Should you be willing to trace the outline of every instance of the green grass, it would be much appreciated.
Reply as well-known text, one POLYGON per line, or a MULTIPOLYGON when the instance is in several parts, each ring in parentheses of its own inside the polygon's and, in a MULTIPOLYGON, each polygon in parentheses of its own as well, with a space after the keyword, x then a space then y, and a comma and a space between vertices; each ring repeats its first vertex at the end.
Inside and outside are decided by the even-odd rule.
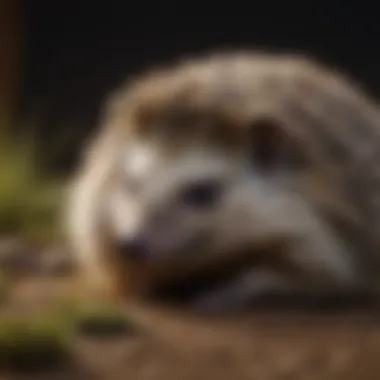
POLYGON ((101 302, 97 302, 89 300, 80 300, 76 298, 65 297, 59 300, 56 305, 56 309, 63 319, 67 320, 71 320, 74 332, 82 336, 93 337, 115 337, 127 334, 132 334, 137 333, 139 329, 137 323, 126 315, 123 311, 111 305, 101 302))
POLYGON ((84 337, 99 338, 112 338, 137 333, 138 329, 137 323, 123 313, 123 311, 107 303, 101 302, 97 302, 93 300, 80 300, 75 298, 65 298, 58 301, 57 309, 62 317, 66 320, 71 320, 73 331, 77 334, 84 337))
POLYGON ((0 317, 0 370, 29 372, 34 371, 42 371, 56 368, 69 363, 75 352, 75 346, 76 338, 103 338, 113 339, 127 336, 138 332, 137 324, 125 315, 122 311, 102 303, 79 302, 78 300, 62 298, 57 300, 56 306, 49 310, 29 316, 21 315, 9 315, 0 317))
POLYGON ((75 352, 74 347, 76 337, 80 336, 84 338, 109 338, 113 339, 137 332, 135 324, 120 311, 103 305, 87 306, 83 309, 83 304, 75 307, 71 304, 69 311, 65 310, 66 304, 62 304, 64 307, 58 310, 37 314, 31 317, 9 315, 0 317, 0 370, 20 371, 24 372, 49 370, 69 363, 75 352))
POLYGON ((11 136, 10 129, 0 126, 0 234, 17 234, 29 240, 40 242, 56 241, 60 235, 57 220, 57 215, 62 197, 62 181, 49 178, 39 168, 37 150, 32 137, 28 136, 11 136))
POLYGON ((113 308, 96 306, 81 311, 80 310, 75 319, 75 329, 77 333, 85 336, 97 338, 106 338, 118 336, 123 336, 126 334, 132 334, 137 332, 137 327, 134 321, 125 316, 121 311, 113 308))
POLYGON ((46 315, 26 319, 21 317, 9 316, 0 318, 0 369, 23 371, 38 370, 54 367, 67 362, 71 356, 70 335, 68 330, 59 318, 46 315))
POLYGON ((57 299, 55 306, 56 313, 63 320, 70 321, 74 333, 86 337, 113 337, 138 333, 140 329, 137 322, 133 319, 125 314, 123 310, 103 301, 96 301, 88 299, 81 299, 74 296, 64 296, 57 299))

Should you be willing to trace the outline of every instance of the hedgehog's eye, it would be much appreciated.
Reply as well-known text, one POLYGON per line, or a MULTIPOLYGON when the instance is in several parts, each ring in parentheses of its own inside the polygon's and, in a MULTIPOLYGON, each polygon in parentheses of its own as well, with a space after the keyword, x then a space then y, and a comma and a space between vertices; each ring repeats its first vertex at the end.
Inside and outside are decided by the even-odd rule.
POLYGON ((219 199, 222 193, 223 188, 223 184, 219 180, 213 179, 201 179, 187 185, 181 192, 180 197, 181 201, 186 205, 198 208, 207 208, 213 206, 219 199))
POLYGON ((281 142, 282 137, 279 130, 279 126, 276 123, 269 120, 260 120, 255 122, 250 126, 251 140, 251 152, 254 163, 259 168, 267 170, 273 168, 277 161, 282 141, 281 142))
POLYGON ((279 167, 291 169, 299 169, 305 165, 305 161, 300 151, 286 134, 279 122, 265 119, 266 120, 257 120, 250 126, 251 140, 250 152, 253 163, 256 167, 262 170, 269 171, 279 167))

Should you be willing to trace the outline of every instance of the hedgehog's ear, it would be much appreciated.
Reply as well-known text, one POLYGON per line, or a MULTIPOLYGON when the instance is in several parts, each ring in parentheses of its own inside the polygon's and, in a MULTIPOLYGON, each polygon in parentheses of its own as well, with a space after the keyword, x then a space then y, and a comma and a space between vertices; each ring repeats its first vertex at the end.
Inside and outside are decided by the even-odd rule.
POLYGON ((298 148, 292 139, 287 135, 286 130, 280 121, 273 119, 263 118, 252 121, 249 126, 250 144, 250 154, 252 162, 255 166, 261 170, 269 171, 279 167, 286 167, 290 169, 300 168, 303 164, 304 161, 298 148))

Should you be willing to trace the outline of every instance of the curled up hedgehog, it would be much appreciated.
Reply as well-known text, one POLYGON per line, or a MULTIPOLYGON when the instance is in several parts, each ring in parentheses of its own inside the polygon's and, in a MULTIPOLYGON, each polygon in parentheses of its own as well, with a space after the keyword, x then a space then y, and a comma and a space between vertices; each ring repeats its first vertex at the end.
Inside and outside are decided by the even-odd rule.
POLYGON ((172 64, 143 74, 123 86, 108 100, 100 127, 88 144, 70 188, 66 217, 66 226, 80 277, 89 289, 119 294, 131 298, 147 296, 155 288, 187 278, 212 278, 211 273, 220 273, 218 282, 205 286, 190 297, 190 304, 204 309, 242 309, 256 299, 276 294, 343 295, 359 292, 371 293, 375 287, 380 261, 379 240, 380 200, 380 116, 378 105, 363 90, 344 75, 312 59, 294 54, 246 51, 210 54, 172 64))

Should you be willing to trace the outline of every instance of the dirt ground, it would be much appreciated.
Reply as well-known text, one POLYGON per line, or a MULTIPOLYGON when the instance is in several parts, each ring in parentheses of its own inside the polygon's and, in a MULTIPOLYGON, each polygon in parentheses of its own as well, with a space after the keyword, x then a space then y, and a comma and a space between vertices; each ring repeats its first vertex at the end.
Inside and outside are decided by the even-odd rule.
MULTIPOLYGON (((322 314, 314 312, 268 311, 257 311, 248 316, 207 318, 178 312, 174 310, 135 305, 124 306, 126 313, 133 316, 144 328, 141 334, 104 340, 77 338, 73 363, 66 367, 43 373, 25 374, 0 374, 0 379, 65 380, 117 380, 121 379, 146 380, 180 380, 201 379, 236 380, 245 379, 270 380, 279 379, 368 380, 380 378, 380 313, 360 310, 322 314)), ((29 308, 38 308, 56 298, 57 294, 65 291, 65 284, 56 280, 38 279, 14 285, 14 292, 13 311, 23 312, 29 308)))

